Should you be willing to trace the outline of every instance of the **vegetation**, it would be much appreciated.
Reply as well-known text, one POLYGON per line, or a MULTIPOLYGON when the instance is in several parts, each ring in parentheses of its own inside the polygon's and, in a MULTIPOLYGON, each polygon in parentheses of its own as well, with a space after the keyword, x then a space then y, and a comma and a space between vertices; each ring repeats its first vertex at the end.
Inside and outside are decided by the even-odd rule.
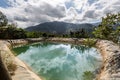
POLYGON ((13 24, 9 24, 11 25, 8 25, 5 27, 0 28, 0 38, 5 39, 15 39, 26 38, 26 33, 23 29, 15 27, 13 24))
POLYGON ((87 38, 83 40, 83 44, 86 46, 92 47, 95 46, 96 42, 96 39, 92 38, 87 38))
POLYGON ((79 30, 74 32, 70 31, 70 36, 69 34, 70 37, 79 38, 87 38, 88 36, 87 31, 86 33, 85 28, 84 30, 83 28, 79 30))
POLYGON ((1 12, 0 13, 0 27, 6 26, 8 22, 8 21, 5 15, 1 12))
POLYGON ((93 80, 95 76, 94 75, 91 71, 88 71, 84 72, 83 76, 83 80, 93 80))
POLYGON ((100 25, 96 28, 95 27, 95 31, 92 33, 94 34, 96 38, 104 39, 111 40, 115 42, 118 42, 119 38, 118 40, 120 33, 120 13, 116 14, 107 14, 107 16, 103 18, 102 17, 102 21, 100 25))

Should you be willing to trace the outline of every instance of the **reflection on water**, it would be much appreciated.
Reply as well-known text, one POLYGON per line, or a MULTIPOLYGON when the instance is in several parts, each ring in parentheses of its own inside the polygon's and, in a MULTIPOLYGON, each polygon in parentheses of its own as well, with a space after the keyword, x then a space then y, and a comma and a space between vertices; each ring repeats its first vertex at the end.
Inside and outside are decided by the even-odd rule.
MULTIPOLYGON (((40 43, 38 44, 30 45, 25 47, 25 46, 18 48, 14 48, 13 50, 17 52, 17 50, 20 50, 22 48, 25 50, 20 52, 22 53, 20 54, 19 55, 20 51, 17 53, 19 54, 18 56, 21 60, 25 61, 28 65, 32 67, 33 70, 45 80, 84 80, 85 78, 84 79, 85 74, 84 73, 88 71, 92 72, 100 66, 101 62, 101 58, 100 54, 98 54, 95 48, 89 48, 84 46, 80 46, 67 44, 60 44, 44 43, 40 43)), ((88 77, 87 75, 86 79, 88 77)))

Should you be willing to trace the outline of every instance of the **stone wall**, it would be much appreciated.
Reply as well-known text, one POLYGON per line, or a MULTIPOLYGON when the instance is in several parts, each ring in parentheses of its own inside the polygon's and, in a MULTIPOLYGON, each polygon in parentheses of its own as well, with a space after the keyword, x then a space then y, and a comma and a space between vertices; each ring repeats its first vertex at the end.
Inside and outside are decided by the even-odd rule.
POLYGON ((100 74, 98 78, 100 80, 120 80, 120 47, 116 44, 111 41, 105 40, 101 40, 97 41, 96 45, 98 49, 98 51, 99 49, 103 58, 103 63, 100 74))
MULTIPOLYGON (((30 70, 31 69, 26 66, 28 65, 24 65, 26 64, 20 60, 16 57, 14 56, 10 49, 11 48, 11 44, 12 44, 14 43, 9 43, 6 41, 0 41, 0 52, 2 59, 3 64, 4 62, 6 69, 7 67, 7 72, 9 76, 9 72, 11 74, 12 80, 41 80, 35 73, 30 70)), ((11 80, 9 79, 3 79, 6 80, 11 80)), ((18 39, 17 41, 13 40, 17 43, 18 39)), ((23 43, 19 41, 18 43, 23 43)))
POLYGON ((73 43, 82 43, 84 39, 85 38, 79 38, 81 39, 75 38, 29 38, 25 39, 19 39, 11 40, 13 39, 9 40, 5 40, 8 42, 13 46, 15 45, 24 44, 36 42, 46 41, 59 42, 73 43))
POLYGON ((0 41, 0 52, 2 59, 4 62, 6 66, 7 67, 10 74, 13 75, 15 70, 16 70, 16 65, 14 63, 14 56, 10 50, 9 48, 11 48, 11 47, 10 43, 9 43, 5 41, 0 41))
MULTIPOLYGON (((98 40, 96 44, 96 46, 100 51, 103 58, 103 64, 101 68, 100 73, 98 77, 98 80, 120 80, 120 47, 114 43, 110 41, 106 40, 98 40)), ((58 42, 63 42, 72 43, 81 44, 84 40, 84 39, 68 38, 35 38, 31 39, 27 39, 13 40, 6 40, 9 42, 4 41, 0 42, 0 46, 4 46, 1 48, 0 49, 1 49, 8 53, 11 53, 6 55, 8 56, 5 57, 11 56, 11 61, 15 62, 15 63, 17 66, 17 71, 16 69, 15 74, 16 75, 12 76, 13 80, 41 80, 38 76, 29 69, 22 61, 15 57, 13 55, 8 47, 10 47, 10 44, 14 45, 19 44, 25 44, 31 42, 47 41, 58 42), (4 45, 6 44, 7 46, 4 45)), ((7 59, 5 60, 6 62, 4 63, 10 62, 8 61, 6 61, 7 59)))

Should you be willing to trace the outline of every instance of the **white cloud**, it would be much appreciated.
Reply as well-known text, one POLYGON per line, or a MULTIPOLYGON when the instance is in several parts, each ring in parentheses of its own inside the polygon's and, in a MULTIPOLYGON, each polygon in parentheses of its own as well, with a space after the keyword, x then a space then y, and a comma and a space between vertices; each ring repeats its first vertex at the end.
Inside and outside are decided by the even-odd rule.
POLYGON ((24 27, 22 28, 29 26, 35 25, 41 23, 51 21, 57 21, 55 20, 61 21, 77 23, 84 22, 89 22, 97 20, 101 20, 100 19, 103 15, 104 17, 106 13, 113 13, 120 12, 120 1, 118 0, 8 0, 8 4, 12 6, 11 7, 5 8, 0 7, 0 10, 6 14, 10 22, 14 22, 18 24, 20 28, 21 27, 24 27))
POLYGON ((108 13, 115 13, 120 12, 120 8, 119 10, 120 6, 120 1, 118 0, 110 0, 112 1, 108 0, 75 0, 73 1, 74 3, 74 8, 78 10, 80 9, 81 11, 81 13, 78 13, 79 19, 79 21, 88 22, 94 20, 92 21, 97 20, 104 16, 108 13))
POLYGON ((63 18, 66 14, 65 6, 63 5, 61 1, 59 3, 57 0, 53 0, 57 2, 55 3, 54 1, 53 3, 49 0, 48 1, 48 2, 44 0, 30 0, 26 1, 22 0, 18 0, 14 1, 15 0, 9 0, 9 4, 13 7, 5 8, 0 9, 7 15, 7 16, 9 20, 9 21, 14 22, 18 22, 16 23, 20 26, 18 27, 23 27, 30 26, 31 24, 33 25, 44 22, 53 21, 60 19, 58 18, 63 18), (50 2, 52 3, 49 3, 50 2))

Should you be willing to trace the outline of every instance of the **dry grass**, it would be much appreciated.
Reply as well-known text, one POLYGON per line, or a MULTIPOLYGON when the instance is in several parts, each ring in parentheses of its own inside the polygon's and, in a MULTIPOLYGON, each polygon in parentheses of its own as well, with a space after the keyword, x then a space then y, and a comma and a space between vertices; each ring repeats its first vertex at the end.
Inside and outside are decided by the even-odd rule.
POLYGON ((17 65, 13 63, 11 63, 7 65, 8 70, 11 75, 12 75, 16 74, 14 73, 17 68, 17 65))

